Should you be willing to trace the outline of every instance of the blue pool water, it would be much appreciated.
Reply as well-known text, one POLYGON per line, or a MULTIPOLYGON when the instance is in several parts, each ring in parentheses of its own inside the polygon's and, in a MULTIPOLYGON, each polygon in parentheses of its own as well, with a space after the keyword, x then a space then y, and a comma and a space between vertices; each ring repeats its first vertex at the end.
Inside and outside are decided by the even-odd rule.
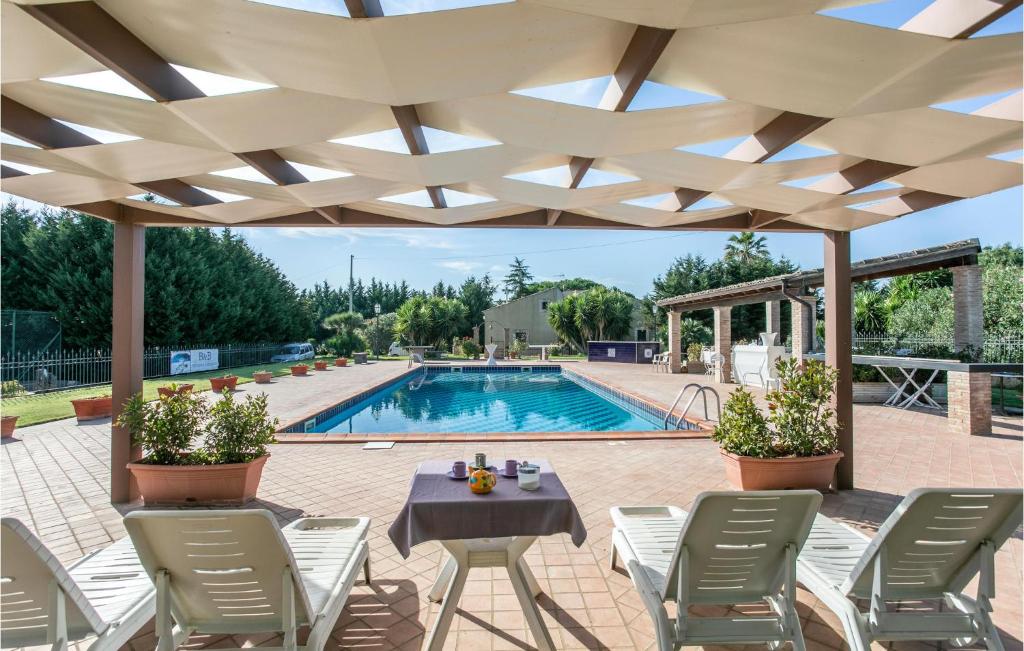
POLYGON ((313 432, 358 433, 405 433, 552 432, 593 431, 647 431, 661 429, 661 423, 637 408, 601 396, 559 372, 433 372, 418 374, 377 392, 308 430, 313 432))

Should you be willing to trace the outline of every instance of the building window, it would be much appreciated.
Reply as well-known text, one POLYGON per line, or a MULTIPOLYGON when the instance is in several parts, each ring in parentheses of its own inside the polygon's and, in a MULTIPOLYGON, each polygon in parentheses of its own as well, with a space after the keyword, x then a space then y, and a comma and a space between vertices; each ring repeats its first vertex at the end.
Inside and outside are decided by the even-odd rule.
POLYGON ((528 344, 528 331, 522 330, 518 330, 514 332, 514 339, 528 344))
POLYGON ((541 304, 541 310, 543 311, 547 311, 549 303, 548 301, 542 301, 541 304))

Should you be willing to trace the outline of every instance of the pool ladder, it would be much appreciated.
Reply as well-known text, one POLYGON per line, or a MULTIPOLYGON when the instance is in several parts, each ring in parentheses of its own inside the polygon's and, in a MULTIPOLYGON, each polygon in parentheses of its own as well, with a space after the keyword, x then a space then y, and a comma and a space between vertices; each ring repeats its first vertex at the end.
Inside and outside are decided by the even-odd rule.
POLYGON ((663 423, 664 429, 669 430, 669 422, 675 409, 687 391, 692 388, 696 388, 696 390, 690 398, 685 407, 674 423, 674 429, 678 429, 689 410, 699 396, 703 399, 704 415, 704 420, 710 420, 710 415, 708 409, 707 393, 711 393, 715 397, 717 420, 720 420, 721 414, 721 405, 720 396, 714 388, 694 382, 686 385, 680 390, 670 408, 667 412, 663 423))

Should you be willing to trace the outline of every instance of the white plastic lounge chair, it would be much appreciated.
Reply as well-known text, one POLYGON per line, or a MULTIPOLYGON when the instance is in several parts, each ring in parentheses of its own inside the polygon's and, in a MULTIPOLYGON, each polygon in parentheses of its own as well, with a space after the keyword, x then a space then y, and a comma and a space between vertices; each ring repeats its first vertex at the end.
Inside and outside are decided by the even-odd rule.
POLYGON ((88 647, 92 651, 112 651, 122 646, 152 618, 155 612, 155 590, 138 559, 131 542, 127 537, 106 548, 85 556, 67 568, 16 518, 5 517, 0 520, 0 554, 3 564, 0 586, 0 640, 3 648, 48 645, 55 651, 64 651, 69 643, 96 637, 88 647))
POLYGON ((919 488, 910 492, 872 538, 821 515, 816 518, 808 541, 798 559, 798 580, 839 616, 852 651, 869 651, 872 641, 921 640, 951 640, 955 646, 966 646, 982 639, 989 649, 1004 648, 989 616, 994 589, 994 553, 1022 523, 1022 490, 1014 489, 919 488), (951 611, 891 612, 889 603, 902 600, 918 601, 931 599, 942 600, 951 611), (962 593, 970 580, 980 572, 976 600, 962 593), (852 599, 870 600, 869 612, 863 614, 852 599))
POLYGON ((822 498, 818 491, 725 492, 700 493, 690 513, 673 506, 615 507, 610 510, 614 524, 611 563, 613 567, 618 553, 654 622, 659 651, 668 651, 691 645, 768 643, 772 649, 789 640, 798 651, 805 649, 796 608, 796 558, 806 538, 822 498), (772 616, 696 617, 688 614, 688 606, 748 604, 765 601, 776 614, 772 616), (675 621, 670 620, 663 603, 675 600, 677 612, 675 621))
POLYGON ((177 511, 134 511, 125 517, 125 524, 146 570, 156 585, 156 629, 159 651, 171 651, 176 645, 172 638, 172 625, 201 633, 230 634, 284 632, 284 649, 322 650, 362 567, 369 583, 369 566, 367 541, 369 518, 307 518, 298 520, 281 530, 268 510, 247 510, 177 511), (308 642, 300 648, 295 640, 298 626, 310 625, 308 642))

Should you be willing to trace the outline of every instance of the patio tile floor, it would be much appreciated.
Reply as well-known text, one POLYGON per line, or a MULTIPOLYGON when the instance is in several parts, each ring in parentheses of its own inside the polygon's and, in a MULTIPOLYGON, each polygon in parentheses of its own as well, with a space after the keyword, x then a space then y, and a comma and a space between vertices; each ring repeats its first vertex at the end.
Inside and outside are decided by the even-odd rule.
MULTIPOLYGON (((365 515, 373 518, 370 541, 374 579, 371 586, 357 584, 327 649, 419 649, 439 607, 424 600, 443 558, 438 544, 414 547, 410 559, 401 559, 385 532, 405 499, 411 473, 418 462, 428 458, 464 458, 481 449, 492 458, 549 459, 576 502, 590 535, 579 550, 564 535, 541 539, 526 556, 544 591, 539 603, 558 649, 650 649, 654 641, 651 623, 627 576, 607 567, 611 527, 607 508, 616 504, 674 504, 687 509, 700 491, 727 488, 716 444, 707 440, 543 441, 402 443, 391 450, 365 451, 354 445, 275 445, 254 506, 271 509, 282 524, 305 515, 365 515)), ((943 415, 857 405, 854 410, 857 490, 826 496, 822 511, 871 533, 911 488, 922 486, 1021 486, 1022 427, 1020 419, 997 418, 992 437, 969 437, 947 433, 943 415)), ((69 420, 17 430, 17 440, 3 442, 1 460, 3 513, 23 519, 65 563, 124 535, 120 512, 109 504, 109 421, 80 426, 69 420)), ((501 570, 472 569, 446 649, 532 649, 532 641, 510 585, 501 570)), ((996 620, 1008 649, 1022 649, 1022 543, 1019 531, 997 555, 996 620)), ((810 649, 837 649, 845 647, 837 619, 805 591, 799 597, 804 632, 810 649)), ((281 417, 307 408, 301 399, 324 402, 323 394, 311 395, 309 379, 280 379, 270 404, 281 417)), ((264 636, 192 637, 189 647, 279 646, 281 637, 264 636)), ((679 386, 679 375, 665 380, 637 382, 636 392, 662 401, 658 387, 679 386)), ((129 643, 134 651, 155 648, 151 629, 129 643)), ((897 642, 895 649, 932 648, 936 646, 897 642)))

